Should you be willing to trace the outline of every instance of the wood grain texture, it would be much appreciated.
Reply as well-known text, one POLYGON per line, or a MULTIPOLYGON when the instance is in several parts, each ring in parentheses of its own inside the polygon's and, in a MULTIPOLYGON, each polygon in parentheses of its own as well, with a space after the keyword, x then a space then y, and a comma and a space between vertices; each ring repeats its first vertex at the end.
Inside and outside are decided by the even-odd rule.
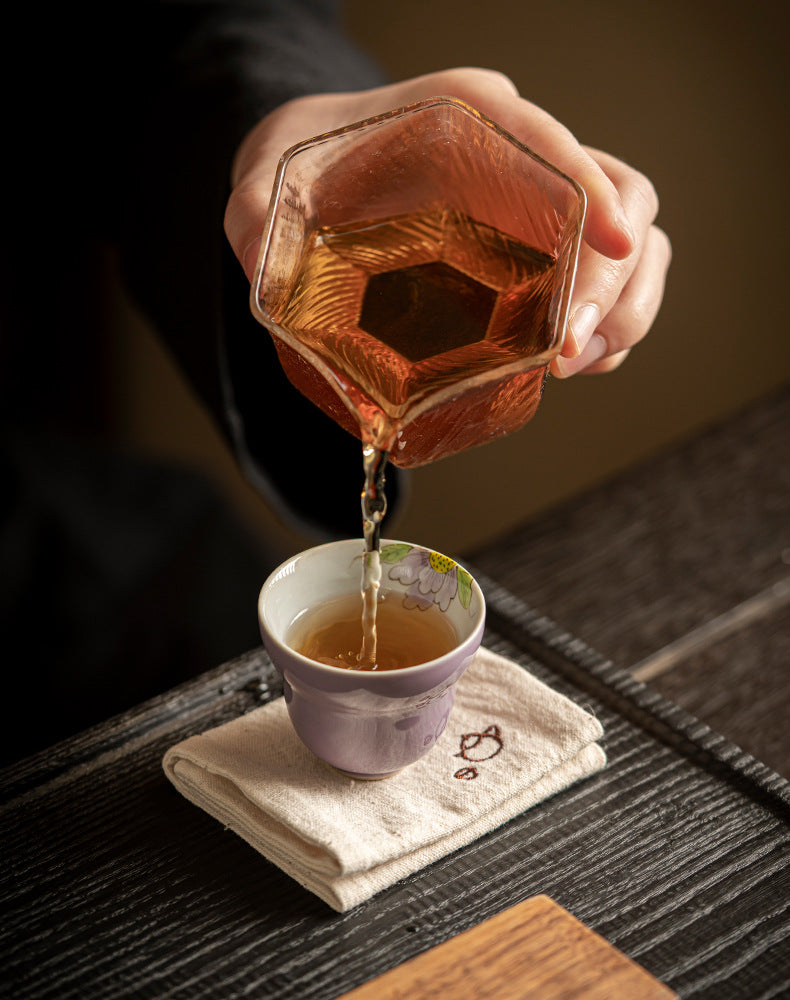
POLYGON ((699 650, 677 667, 652 679, 651 687, 698 718, 714 720, 716 728, 733 742, 756 753, 764 763, 785 776, 790 776, 790 734, 787 729, 790 718, 790 607, 779 609, 767 617, 699 650), (770 655, 766 655, 766 647, 770 647, 770 655))
MULTIPOLYGON (((589 492, 480 551, 468 553, 468 561, 623 668, 633 667, 777 586, 790 586, 790 463, 786 459, 790 437, 790 389, 764 400, 675 450, 662 454, 589 492)), ((689 702, 707 723, 790 777, 790 731, 782 742, 775 735, 783 728, 790 685, 783 631, 775 629, 773 612, 749 624, 748 634, 731 648, 742 653, 748 640, 748 662, 761 680, 750 682, 735 658, 695 655, 694 663, 677 662, 678 680, 656 680, 657 687, 676 697, 687 681, 689 702), (728 708, 719 714, 717 700, 705 697, 712 690, 731 690, 733 699, 745 706, 756 696, 755 711, 736 717, 728 708)))
POLYGON ((532 896, 545 894, 683 998, 781 998, 790 992, 790 784, 496 585, 487 589, 491 622, 485 641, 596 714, 604 724, 607 768, 346 913, 336 914, 172 789, 161 769, 162 755, 174 742, 250 710, 280 690, 267 656, 259 650, 0 775, 0 946, 2 995, 21 1000, 236 997, 330 1000, 532 896))
POLYGON ((469 996, 499 1000, 667 1000, 678 996, 547 897, 537 896, 519 904, 344 995, 343 1000, 437 1000, 441 998, 469 996))

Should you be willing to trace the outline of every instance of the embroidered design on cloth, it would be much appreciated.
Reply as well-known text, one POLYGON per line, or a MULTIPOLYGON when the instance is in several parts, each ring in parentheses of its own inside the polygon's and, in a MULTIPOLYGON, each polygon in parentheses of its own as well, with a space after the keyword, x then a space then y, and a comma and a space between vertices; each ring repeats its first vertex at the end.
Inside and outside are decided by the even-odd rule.
MULTIPOLYGON (((461 750, 454 755, 468 761, 482 762, 498 755, 503 748, 503 739, 499 726, 494 724, 489 726, 482 732, 468 733, 461 736, 461 750)), ((480 774, 476 766, 462 767, 454 773, 454 777, 463 780, 473 780, 480 774)))

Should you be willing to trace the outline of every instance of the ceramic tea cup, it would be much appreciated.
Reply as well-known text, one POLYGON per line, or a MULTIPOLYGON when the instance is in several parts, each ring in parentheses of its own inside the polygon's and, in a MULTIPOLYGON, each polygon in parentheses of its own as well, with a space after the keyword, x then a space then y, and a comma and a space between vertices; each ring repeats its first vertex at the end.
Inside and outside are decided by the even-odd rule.
MULTIPOLYGON (((485 620, 485 599, 479 586, 464 568, 445 556, 418 545, 386 540, 381 542, 381 591, 388 601, 399 601, 410 616, 425 615, 427 608, 437 608, 452 624, 458 641, 447 653, 421 664, 385 671, 348 669, 315 661, 292 648, 289 642, 296 621, 318 605, 361 590, 363 541, 351 539, 325 544, 292 556, 270 575, 259 593, 258 611, 262 639, 271 660, 283 678, 285 700, 294 729, 304 744, 317 756, 340 771, 357 778, 378 779, 396 773, 429 752, 444 729, 453 706, 457 682, 474 657, 482 639, 485 620)), ((402 634, 408 640, 408 617, 402 634)))

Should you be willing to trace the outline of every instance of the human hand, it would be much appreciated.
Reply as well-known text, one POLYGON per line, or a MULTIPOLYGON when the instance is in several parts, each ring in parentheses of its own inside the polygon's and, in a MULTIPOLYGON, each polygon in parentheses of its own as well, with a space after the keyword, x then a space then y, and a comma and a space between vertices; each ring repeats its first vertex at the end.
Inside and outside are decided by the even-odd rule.
POLYGON ((225 213, 225 233, 248 279, 252 280, 278 162, 285 149, 304 139, 427 98, 447 95, 459 98, 487 115, 540 155, 576 180, 587 192, 588 206, 567 334, 560 356, 552 361, 551 372, 562 378, 580 372, 608 372, 619 366, 636 343, 648 332, 661 304, 671 253, 668 237, 654 224, 659 204, 653 185, 646 177, 609 154, 579 144, 572 134, 549 114, 519 96, 511 81, 495 71, 460 67, 365 91, 307 96, 283 104, 254 127, 239 147, 232 170, 232 190, 225 213))

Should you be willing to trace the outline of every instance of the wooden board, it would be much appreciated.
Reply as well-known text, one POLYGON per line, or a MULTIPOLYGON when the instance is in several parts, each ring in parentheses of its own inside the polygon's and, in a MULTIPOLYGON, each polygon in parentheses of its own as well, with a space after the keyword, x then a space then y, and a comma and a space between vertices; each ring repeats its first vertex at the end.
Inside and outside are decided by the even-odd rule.
POLYGON ((503 1000, 625 1000, 670 1000, 678 995, 548 897, 542 894, 522 902, 345 994, 342 1000, 434 1000, 438 998, 467 996, 503 1000))

